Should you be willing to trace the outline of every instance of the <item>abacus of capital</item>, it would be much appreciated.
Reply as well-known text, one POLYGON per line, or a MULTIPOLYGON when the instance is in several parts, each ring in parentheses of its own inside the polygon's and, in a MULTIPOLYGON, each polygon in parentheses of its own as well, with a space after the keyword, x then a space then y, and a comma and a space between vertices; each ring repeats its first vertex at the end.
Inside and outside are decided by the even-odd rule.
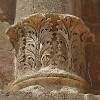
POLYGON ((12 83, 11 88, 12 90, 16 90, 28 92, 33 92, 34 95, 35 93, 39 95, 43 93, 87 93, 89 90, 89 85, 85 78, 86 74, 86 70, 85 51, 85 47, 87 46, 94 41, 94 36, 90 32, 88 28, 87 28, 82 20, 72 15, 64 14, 57 14, 51 13, 53 14, 47 14, 37 13, 29 16, 25 18, 21 21, 16 24, 11 26, 6 32, 9 36, 9 38, 15 50, 15 81, 12 83))

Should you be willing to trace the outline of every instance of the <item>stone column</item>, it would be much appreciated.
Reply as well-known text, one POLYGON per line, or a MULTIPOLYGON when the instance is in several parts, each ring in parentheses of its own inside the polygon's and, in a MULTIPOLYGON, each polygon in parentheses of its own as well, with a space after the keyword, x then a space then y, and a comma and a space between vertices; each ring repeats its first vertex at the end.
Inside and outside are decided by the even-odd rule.
POLYGON ((15 22, 19 21, 21 18, 26 17, 29 15, 36 13, 54 13, 58 14, 56 13, 61 14, 71 14, 76 16, 81 17, 81 0, 17 0, 16 7, 16 15, 15 22))
POLYGON ((65 14, 33 14, 24 19, 16 24, 12 26, 8 29, 7 33, 12 44, 15 50, 15 81, 12 85, 12 89, 15 90, 30 91, 34 91, 35 93, 52 92, 56 92, 54 91, 61 92, 87 92, 89 88, 89 86, 86 80, 85 79, 86 72, 85 51, 85 47, 90 43, 93 41, 93 36, 83 22, 77 17, 71 15, 65 14))

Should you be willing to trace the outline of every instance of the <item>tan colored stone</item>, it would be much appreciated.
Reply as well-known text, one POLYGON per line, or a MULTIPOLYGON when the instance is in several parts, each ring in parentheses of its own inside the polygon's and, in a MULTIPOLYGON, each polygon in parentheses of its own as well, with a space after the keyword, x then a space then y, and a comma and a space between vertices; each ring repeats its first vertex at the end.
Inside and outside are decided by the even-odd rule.
POLYGON ((8 28, 10 26, 9 23, 5 22, 4 24, 4 22, 0 22, 0 89, 5 89, 3 88, 8 87, 8 85, 14 78, 14 74, 13 76, 14 70, 14 65, 13 61, 14 63, 13 59, 14 61, 14 56, 13 49, 10 42, 9 41, 6 34, 5 33, 6 28, 8 28))
POLYGON ((27 17, 29 15, 36 13, 49 13, 64 14, 71 14, 75 15, 79 17, 81 17, 81 1, 79 0, 17 0, 16 7, 16 15, 15 22, 17 22, 22 18, 27 17))
POLYGON ((7 91, 0 91, 0 100, 33 100, 32 95, 32 93, 27 92, 13 91, 9 91, 5 90, 7 91))
MULTIPOLYGON (((86 62, 87 60, 87 67, 89 67, 89 70, 86 76, 89 77, 86 79, 90 81, 89 85, 91 85, 91 90, 92 88, 93 93, 98 94, 96 93, 100 94, 100 78, 99 80, 100 74, 100 69, 99 65, 100 60, 99 53, 100 49, 99 36, 100 30, 99 19, 99 0, 67 0, 62 3, 62 0, 61 1, 59 0, 57 1, 59 5, 59 10, 57 6, 55 6, 56 4, 56 0, 52 1, 55 2, 54 5, 50 0, 48 1, 44 0, 43 2, 45 1, 45 5, 41 6, 43 4, 40 1, 40 0, 37 1, 37 0, 34 1, 35 3, 34 7, 32 7, 33 3, 32 4, 31 0, 16 0, 19 2, 18 7, 16 5, 16 9, 18 9, 20 9, 16 11, 16 16, 20 16, 21 17, 26 16, 34 12, 40 12, 44 11, 45 14, 45 11, 57 12, 58 11, 65 12, 69 11, 70 12, 68 13, 73 12, 72 14, 77 15, 79 13, 80 16, 80 13, 84 21, 89 27, 94 34, 95 32, 96 39, 96 43, 95 47, 88 50, 87 57, 86 62), (65 3, 65 6, 61 7, 61 6, 65 3), (66 6, 66 1, 69 4, 67 5, 66 6), (48 9, 47 11, 45 7, 49 8, 48 9), (21 10, 21 9, 23 9, 22 13, 21 10), (73 9, 72 7, 73 4, 73 9), (79 2, 81 1, 81 3, 79 2), (81 5, 81 9, 80 7, 81 5), (41 3, 38 3, 39 2, 41 3), (72 3, 73 2, 75 3, 72 3), (42 8, 44 9, 41 9, 42 8), (75 9, 76 8, 78 9, 75 9), (72 10, 74 11, 71 11, 72 10)), ((1 67, 0 72, 1 73, 0 75, 1 85, 0 83, 1 88, 6 87, 11 80, 13 79, 12 76, 14 64, 13 63, 13 53, 12 48, 8 40, 5 38, 6 36, 4 33, 5 29, 9 26, 6 22, 13 23, 14 18, 15 14, 15 12, 14 1, 17 1, 15 0, 0 0, 0 21, 1 19, 0 26, 0 69, 1 67), (5 25, 7 24, 7 26, 5 25)), ((20 17, 15 17, 18 18, 19 18, 20 17)), ((18 20, 20 19, 16 19, 18 20)))
POLYGON ((14 19, 15 9, 14 10, 15 6, 14 7, 15 3, 15 0, 0 0, 0 89, 4 89, 7 88, 5 89, 9 88, 8 84, 14 79, 14 74, 13 76, 14 70, 14 62, 13 64, 14 56, 13 49, 10 42, 9 41, 6 34, 5 33, 6 29, 13 23, 14 23, 14 19))
POLYGON ((87 91, 89 87, 87 82, 85 80, 86 67, 85 58, 85 47, 90 43, 94 41, 94 37, 93 36, 83 22, 78 18, 74 16, 65 14, 33 14, 35 15, 30 15, 29 17, 24 19, 20 22, 13 26, 8 29, 7 34, 9 35, 11 43, 15 49, 15 74, 16 80, 14 84, 12 85, 12 89, 18 90, 22 89, 23 90, 27 90, 27 86, 28 87, 33 85, 33 90, 36 91, 35 85, 39 85, 36 88, 41 87, 37 90, 42 92, 45 91, 50 90, 48 91, 53 91, 54 89, 58 91, 68 91, 79 92, 83 92, 87 91))
POLYGON ((61 92, 63 93, 59 92, 53 92, 51 93, 47 92, 49 93, 36 94, 32 92, 28 92, 14 91, 0 91, 0 100, 100 100, 100 95, 87 94, 75 93, 67 93, 61 92))

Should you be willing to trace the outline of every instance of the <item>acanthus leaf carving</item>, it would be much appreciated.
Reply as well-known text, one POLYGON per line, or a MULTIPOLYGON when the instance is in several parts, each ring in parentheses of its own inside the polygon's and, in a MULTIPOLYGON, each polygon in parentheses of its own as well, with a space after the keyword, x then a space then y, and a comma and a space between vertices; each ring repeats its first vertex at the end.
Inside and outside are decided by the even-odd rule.
POLYGON ((19 27, 19 28, 15 28, 13 27, 13 28, 9 29, 9 31, 7 32, 8 33, 11 39, 12 42, 15 46, 14 47, 17 47, 15 49, 16 50, 16 59, 18 60, 16 61, 16 70, 19 70, 19 72, 17 71, 17 74, 16 74, 19 77, 23 76, 24 77, 33 75, 34 76, 38 74, 38 76, 40 75, 40 76, 42 75, 46 77, 46 74, 48 77, 49 75, 53 75, 53 73, 54 73, 55 76, 60 76, 66 74, 67 77, 70 77, 71 75, 72 79, 74 79, 75 78, 76 81, 76 75, 77 77, 82 77, 83 79, 85 78, 85 74, 86 74, 86 61, 85 61, 85 46, 87 46, 89 42, 89 43, 93 41, 93 35, 91 35, 90 31, 88 30, 88 28, 85 26, 85 24, 78 18, 74 16, 71 16, 71 15, 63 15, 62 13, 60 16, 59 14, 35 14, 28 17, 28 18, 22 20, 22 22, 20 24, 15 25, 15 27, 19 27), (9 34, 16 34, 14 37, 12 35, 9 34), (52 73, 52 69, 54 72, 52 73), (14 28, 15 30, 12 30, 14 28), (17 38, 14 40, 14 38, 17 38), (20 73, 22 74, 20 75, 20 73))

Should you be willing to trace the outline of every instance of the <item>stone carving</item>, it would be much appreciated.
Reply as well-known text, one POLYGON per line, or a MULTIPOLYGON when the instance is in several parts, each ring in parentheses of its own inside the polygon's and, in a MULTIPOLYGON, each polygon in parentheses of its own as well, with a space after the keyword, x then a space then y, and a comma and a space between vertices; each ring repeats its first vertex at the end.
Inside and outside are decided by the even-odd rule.
POLYGON ((87 94, 79 93, 66 93, 60 92, 54 93, 56 92, 52 93, 46 93, 38 94, 38 93, 33 95, 33 92, 29 92, 15 91, 0 91, 0 99, 3 100, 100 100, 100 95, 87 94))
POLYGON ((32 93, 28 92, 14 91, 9 91, 11 90, 7 91, 8 90, 4 91, 3 90, 1 91, 0 92, 0 99, 3 100, 33 100, 32 93))
MULTIPOLYGON (((12 43, 15 49, 16 60, 16 64, 15 69, 16 67, 15 73, 17 83, 16 81, 13 85, 13 86, 23 81, 28 79, 33 78, 33 80, 37 77, 58 77, 67 78, 78 81, 77 84, 79 85, 79 82, 86 85, 87 84, 85 80, 84 80, 86 72, 85 52, 85 48, 88 44, 89 43, 93 42, 94 38, 92 34, 89 31, 89 30, 80 19, 74 16, 64 14, 58 14, 60 15, 54 14, 34 14, 22 20, 22 21, 8 29, 7 34, 9 35, 11 43, 12 43)), ((65 84, 74 84, 73 87, 77 87, 76 86, 73 82, 66 81, 67 83, 65 84)), ((84 87, 80 86, 78 86, 82 88, 84 87)))

